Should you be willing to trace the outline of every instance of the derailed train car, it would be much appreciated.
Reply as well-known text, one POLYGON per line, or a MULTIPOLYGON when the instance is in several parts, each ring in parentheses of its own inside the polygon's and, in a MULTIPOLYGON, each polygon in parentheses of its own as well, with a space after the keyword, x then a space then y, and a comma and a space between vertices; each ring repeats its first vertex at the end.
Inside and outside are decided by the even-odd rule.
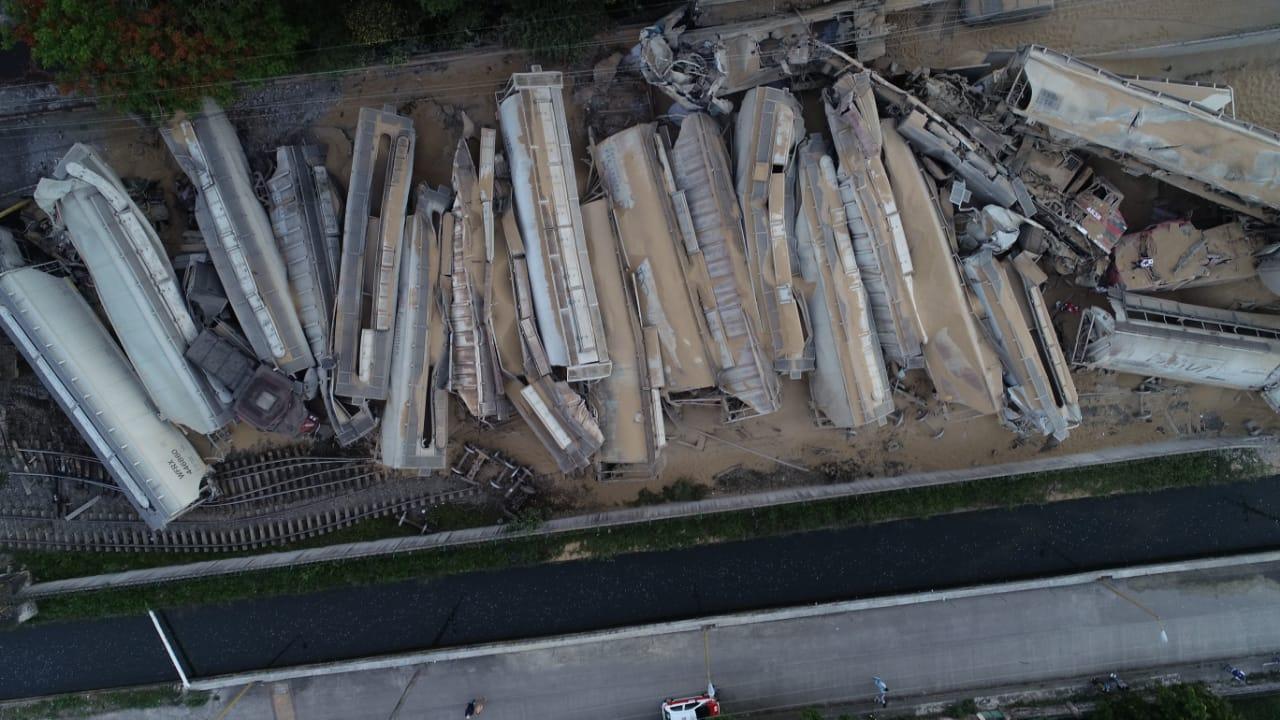
POLYGON ((210 255, 241 328, 258 358, 290 374, 314 366, 315 362, 291 296, 285 263, 276 245, 267 213, 253 192, 245 153, 225 112, 211 100, 206 100, 201 113, 191 118, 180 118, 174 125, 161 131, 168 147, 197 190, 196 217, 210 255))
POLYGON ((230 392, 192 365, 184 356, 199 332, 164 248, 150 223, 130 198, 116 173, 89 147, 77 143, 54 169, 53 178, 43 178, 35 191, 36 200, 47 213, 66 229, 93 278, 98 298, 136 373, 163 417, 202 434, 211 434, 231 422, 230 392))
POLYGON ((201 482, 209 470, 198 452, 175 426, 161 419, 132 368, 102 323, 69 281, 28 266, 0 273, 0 324, 136 510, 152 529, 161 529, 199 501, 201 482))

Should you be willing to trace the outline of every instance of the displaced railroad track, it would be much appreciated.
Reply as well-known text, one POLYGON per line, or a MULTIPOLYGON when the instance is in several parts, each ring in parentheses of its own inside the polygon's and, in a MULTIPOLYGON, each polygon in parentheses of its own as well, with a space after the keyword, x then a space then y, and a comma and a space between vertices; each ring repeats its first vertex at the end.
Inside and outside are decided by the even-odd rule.
POLYGON ((234 458, 219 464, 211 477, 209 498, 161 531, 153 531, 137 518, 95 458, 60 451, 17 449, 26 468, 12 475, 40 486, 46 491, 32 503, 11 492, 0 503, 0 544, 23 549, 137 552, 228 552, 252 550, 309 539, 373 518, 394 516, 444 503, 465 501, 477 495, 477 490, 446 478, 423 478, 398 476, 364 458, 309 456, 301 446, 234 458), (67 510, 95 497, 99 498, 70 520, 67 510), (61 504, 38 500, 49 493, 71 494, 61 504), (42 487, 53 483, 56 489, 42 487))

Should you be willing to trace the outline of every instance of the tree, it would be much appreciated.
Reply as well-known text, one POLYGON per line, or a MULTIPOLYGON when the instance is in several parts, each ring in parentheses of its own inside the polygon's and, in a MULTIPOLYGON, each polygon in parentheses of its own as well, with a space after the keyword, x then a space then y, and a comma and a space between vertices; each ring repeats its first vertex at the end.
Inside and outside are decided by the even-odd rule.
POLYGON ((535 58, 559 63, 576 61, 588 55, 596 47, 590 43, 591 38, 611 25, 611 13, 623 12, 636 6, 635 0, 521 0, 510 4, 502 17, 502 39, 510 47, 528 50, 535 58))
POLYGON ((1110 695, 1100 702, 1093 716, 1094 720, 1239 720, 1239 716, 1226 701, 1210 692, 1203 684, 1177 684, 1159 688, 1153 698, 1149 699, 1137 694, 1110 695))
POLYGON ((233 96, 232 80, 253 80, 286 73, 293 67, 292 53, 303 35, 300 27, 291 22, 279 0, 244 2, 237 0, 0 0, 12 24, 2 32, 7 45, 19 41, 29 46, 35 61, 56 76, 63 90, 97 94, 104 103, 128 111, 160 116, 174 109, 195 107, 200 97, 207 95, 226 101, 233 96))

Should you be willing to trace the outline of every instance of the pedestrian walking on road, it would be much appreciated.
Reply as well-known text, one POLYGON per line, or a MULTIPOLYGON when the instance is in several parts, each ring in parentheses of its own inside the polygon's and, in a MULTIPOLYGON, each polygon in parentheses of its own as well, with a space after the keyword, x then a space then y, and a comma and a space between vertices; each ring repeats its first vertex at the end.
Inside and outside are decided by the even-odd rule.
POLYGON ((884 681, 879 676, 873 676, 873 681, 878 691, 878 694, 875 701, 883 707, 887 707, 887 695, 889 689, 884 681))
POLYGON ((481 697, 480 698, 472 699, 468 704, 465 711, 464 718, 469 719, 480 715, 483 711, 485 703, 485 698, 481 697))

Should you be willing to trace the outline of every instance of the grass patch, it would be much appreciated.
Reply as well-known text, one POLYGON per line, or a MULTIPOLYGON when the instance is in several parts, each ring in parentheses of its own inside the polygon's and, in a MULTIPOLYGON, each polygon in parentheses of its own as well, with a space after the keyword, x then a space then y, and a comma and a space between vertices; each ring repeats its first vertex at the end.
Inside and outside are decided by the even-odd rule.
POLYGON ((970 697, 949 705, 946 709, 943 714, 947 716, 959 718, 969 716, 977 713, 979 709, 975 700, 970 697))
POLYGON ((646 488, 641 489, 632 505, 636 506, 655 505, 670 502, 682 502, 703 500, 710 492, 711 488, 706 485, 696 483, 688 478, 682 477, 665 486, 658 492, 654 492, 646 488))
POLYGON ((1233 699, 1229 701, 1240 720, 1274 720, 1280 717, 1280 695, 1269 695, 1265 696, 1233 699))
POLYGON ((36 622, 145 612, 145 608, 222 603, 249 597, 303 593, 338 587, 413 579, 430 579, 448 575, 546 563, 562 555, 572 545, 575 556, 606 557, 627 552, 672 550, 705 543, 746 539, 821 529, 849 527, 908 518, 921 518, 961 511, 1038 504, 1065 497, 1092 496, 1228 483, 1261 475, 1264 467, 1251 450, 1156 458, 1140 461, 1010 477, 767 508, 541 537, 515 537, 487 543, 345 562, 338 562, 134 588, 68 595, 41 601, 36 622))
POLYGON ((201 707, 209 701, 211 693, 191 691, 184 694, 174 687, 145 688, 66 695, 25 704, 0 707, 0 720, 56 720, 82 717, 93 714, 125 710, 138 710, 156 708, 182 706, 193 708, 201 707))
MULTIPOLYGON (((258 554, 365 541, 418 534, 420 529, 412 525, 399 525, 395 517, 369 519, 353 526, 286 544, 259 550, 202 553, 153 551, 149 552, 37 551, 15 549, 6 551, 16 565, 30 570, 37 582, 197 562, 219 558, 240 557, 258 554)), ((502 516, 498 509, 462 504, 449 504, 431 507, 426 516, 427 527, 433 531, 447 531, 495 524, 502 516)))

